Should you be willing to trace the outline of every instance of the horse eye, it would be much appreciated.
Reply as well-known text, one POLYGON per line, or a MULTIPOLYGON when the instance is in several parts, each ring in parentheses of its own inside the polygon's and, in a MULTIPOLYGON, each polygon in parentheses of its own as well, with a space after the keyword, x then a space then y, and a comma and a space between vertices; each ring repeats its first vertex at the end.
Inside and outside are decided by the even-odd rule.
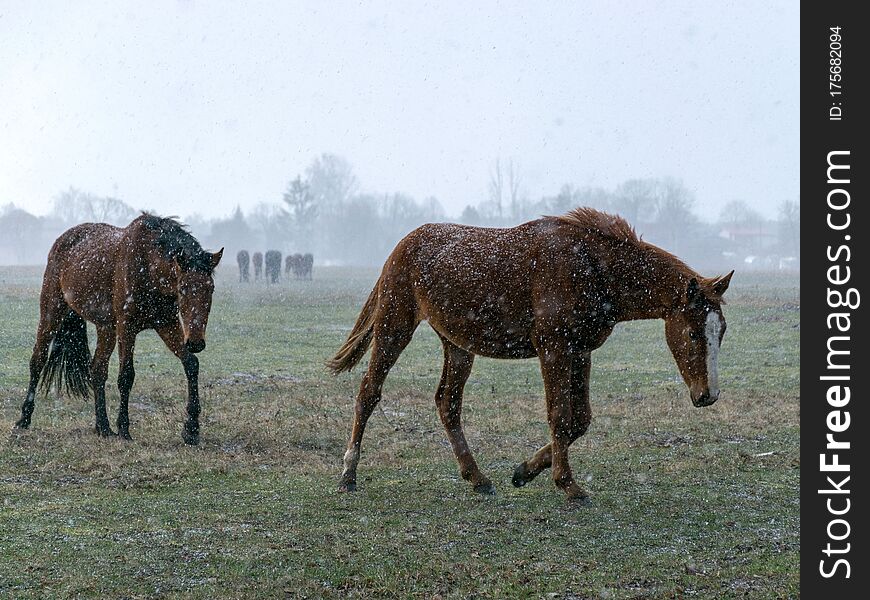
POLYGON ((701 336, 698 332, 693 331, 689 333, 689 338, 694 341, 700 340, 701 336))

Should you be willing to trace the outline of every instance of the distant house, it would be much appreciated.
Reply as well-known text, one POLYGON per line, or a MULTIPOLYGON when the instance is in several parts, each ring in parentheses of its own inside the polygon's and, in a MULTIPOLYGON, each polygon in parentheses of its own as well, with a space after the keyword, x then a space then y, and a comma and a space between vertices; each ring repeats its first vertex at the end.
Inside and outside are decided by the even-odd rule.
POLYGON ((718 236, 723 239, 728 241, 731 250, 744 254, 760 254, 772 251, 778 245, 779 237, 775 222, 753 225, 725 225, 720 228, 718 236))
POLYGON ((726 224, 719 227, 718 237, 726 242, 728 254, 733 257, 742 259, 743 264, 747 267, 753 269, 771 270, 784 269, 780 265, 780 237, 776 222, 770 223, 746 224, 726 224))
POLYGON ((759 250, 775 246, 778 240, 778 232, 775 223, 765 224, 756 225, 726 225, 721 228, 718 235, 722 238, 730 241, 741 247, 753 248, 759 250))

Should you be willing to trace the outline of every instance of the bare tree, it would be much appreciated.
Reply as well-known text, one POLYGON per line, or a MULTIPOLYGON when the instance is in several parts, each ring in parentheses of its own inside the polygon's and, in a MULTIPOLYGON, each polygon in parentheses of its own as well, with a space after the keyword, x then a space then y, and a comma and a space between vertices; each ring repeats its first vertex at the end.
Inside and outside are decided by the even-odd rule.
POLYGON ((632 179, 624 182, 617 188, 613 203, 614 209, 631 223, 636 224, 642 221, 650 221, 655 212, 656 204, 657 183, 655 179, 632 179))
POLYGON ((212 224, 210 234, 208 238, 211 247, 226 247, 231 254, 241 249, 249 249, 253 251, 256 247, 253 233, 241 209, 238 205, 232 215, 228 218, 215 220, 212 224))
POLYGON ((421 208, 423 219, 428 222, 442 221, 445 217, 445 212, 443 207, 439 200, 435 196, 430 196, 421 203, 421 208))
POLYGON ((116 225, 126 225, 137 217, 137 211, 119 199, 111 197, 91 197, 92 201, 91 206, 92 215, 95 222, 104 222, 116 225))
POLYGON ((308 182, 303 180, 298 176, 289 183, 283 197, 283 201, 287 205, 297 244, 301 249, 307 249, 310 244, 310 237, 313 230, 318 208, 308 182))
POLYGON ((501 162, 497 157, 494 168, 490 173, 489 190, 489 201, 494 211, 496 217, 502 219, 502 209, 504 189, 504 179, 501 167, 501 162))
POLYGON ((83 192, 73 187, 71 187, 54 197, 52 215, 67 224, 71 224, 92 221, 94 218, 93 211, 93 197, 89 194, 83 192))
POLYGON ((569 199, 571 208, 579 206, 586 206, 606 211, 613 210, 613 193, 603 188, 599 187, 586 186, 573 191, 569 199))
POLYGON ((66 224, 73 224, 85 222, 105 222, 117 225, 125 225, 135 218, 137 211, 121 200, 113 197, 100 197, 71 187, 55 197, 52 214, 66 224))
POLYGON ((475 207, 471 205, 467 205, 464 209, 460 217, 460 222, 464 224, 473 225, 477 225, 481 224, 482 220, 480 215, 478 211, 475 207))
POLYGON ((725 225, 751 227, 759 227, 764 221, 762 215, 753 209, 745 202, 741 200, 736 200, 728 202, 724 205, 720 212, 719 223, 725 225))
POLYGON ((555 196, 542 199, 543 207, 546 212, 557 215, 566 213, 572 209, 577 207, 575 201, 575 190, 571 184, 564 184, 557 195, 555 196))
POLYGON ((288 237, 288 233, 290 217, 289 213, 280 206, 276 204, 262 202, 257 204, 249 214, 248 219, 254 232, 260 236, 267 250, 283 248, 288 237))
POLYGON ((785 252, 793 256, 800 256, 800 201, 785 201, 779 206, 780 230, 780 242, 782 247, 785 252))
POLYGON ((400 193, 395 193, 390 195, 385 195, 381 204, 383 216, 391 228, 402 227, 409 227, 421 218, 420 209, 413 197, 400 193))
POLYGON ((507 182, 510 199, 511 217, 516 218, 520 216, 523 199, 521 196, 521 182, 520 169, 513 159, 509 159, 507 169, 507 182))
POLYGON ((306 176, 310 191, 316 203, 323 208, 325 212, 332 212, 350 199, 356 192, 358 188, 358 181, 349 162, 337 155, 325 153, 313 161, 306 171, 306 176))
POLYGON ((656 220, 660 230, 666 238, 670 248, 677 253, 681 250, 681 240, 688 239, 688 233, 691 227, 697 223, 697 218, 692 210, 695 202, 694 196, 690 190, 683 185, 681 181, 670 178, 666 178, 657 181, 654 194, 656 206, 656 220))
POLYGON ((208 219, 199 213, 193 213, 188 215, 183 219, 191 232, 198 239, 202 239, 204 240, 210 237, 212 221, 208 219))

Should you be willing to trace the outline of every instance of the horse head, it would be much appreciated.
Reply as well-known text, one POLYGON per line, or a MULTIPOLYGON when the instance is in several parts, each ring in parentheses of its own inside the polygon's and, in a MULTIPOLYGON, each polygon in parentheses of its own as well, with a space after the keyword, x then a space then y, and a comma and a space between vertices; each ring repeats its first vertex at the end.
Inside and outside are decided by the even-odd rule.
POLYGON ((214 287, 213 272, 221 260, 223 249, 215 253, 204 252, 198 261, 187 261, 174 258, 174 268, 177 285, 177 294, 180 320, 184 334, 185 346, 191 353, 198 353, 206 348, 205 333, 211 306, 214 287))
POLYGON ((721 277, 701 280, 691 278, 677 306, 665 319, 666 339, 685 383, 689 387, 692 404, 697 407, 709 406, 717 400, 720 392, 718 378, 718 352, 727 327, 721 306, 724 302, 722 297, 729 285, 733 272, 721 277))

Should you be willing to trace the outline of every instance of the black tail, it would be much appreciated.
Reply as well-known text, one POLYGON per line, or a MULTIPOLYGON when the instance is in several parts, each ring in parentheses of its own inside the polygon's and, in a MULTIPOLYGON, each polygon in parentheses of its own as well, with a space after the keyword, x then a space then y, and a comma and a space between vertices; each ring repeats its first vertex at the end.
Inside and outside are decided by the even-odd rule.
POLYGON ((53 339, 49 356, 41 374, 40 390, 46 393, 53 387, 58 390, 64 389, 68 395, 88 398, 91 390, 90 367, 91 358, 88 344, 86 323, 82 317, 71 310, 63 320, 53 339))

